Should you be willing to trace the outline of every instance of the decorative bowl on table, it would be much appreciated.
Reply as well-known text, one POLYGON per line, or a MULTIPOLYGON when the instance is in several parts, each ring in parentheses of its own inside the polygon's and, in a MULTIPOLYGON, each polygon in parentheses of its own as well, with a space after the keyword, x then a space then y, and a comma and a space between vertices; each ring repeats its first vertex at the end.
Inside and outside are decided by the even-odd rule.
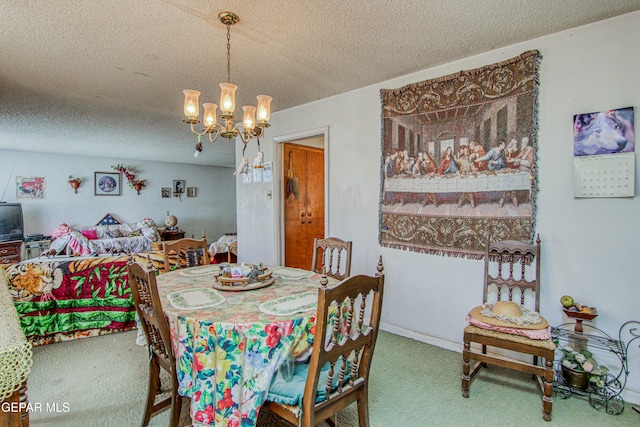
POLYGON ((574 326, 574 331, 579 333, 583 333, 583 327, 582 322, 586 320, 586 321, 590 321, 594 319, 598 315, 596 307, 585 307, 584 306, 582 310, 578 310, 575 306, 568 308, 563 308, 564 313, 569 317, 573 318, 577 321, 574 326))
POLYGON ((267 269, 260 263, 255 263, 252 265, 238 264, 222 263, 220 266, 220 273, 215 277, 216 281, 212 284, 215 289, 226 291, 245 291, 257 289, 272 285, 276 281, 272 276, 272 271, 267 269))
POLYGON ((569 317, 577 319, 586 320, 590 320, 594 319, 598 315, 596 307, 590 307, 590 311, 580 311, 575 308, 576 307, 572 307, 568 309, 567 308, 563 308, 564 313, 569 317))

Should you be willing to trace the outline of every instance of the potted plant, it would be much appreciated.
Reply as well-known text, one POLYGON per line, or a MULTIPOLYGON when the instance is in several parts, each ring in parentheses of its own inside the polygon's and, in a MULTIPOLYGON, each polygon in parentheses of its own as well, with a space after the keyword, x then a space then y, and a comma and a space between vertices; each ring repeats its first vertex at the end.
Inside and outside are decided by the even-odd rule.
POLYGON ((68 182, 70 185, 74 190, 76 194, 79 187, 82 182, 82 179, 77 177, 73 177, 72 175, 69 175, 68 180, 68 182))
POLYGON ((127 180, 130 187, 136 190, 138 195, 140 194, 140 190, 146 186, 146 180, 142 180, 135 178, 135 174, 131 168, 119 164, 112 167, 113 169, 124 174, 127 180))
POLYGON ((586 390, 591 383, 595 387, 603 387, 605 384, 605 374, 609 371, 607 367, 599 365, 591 352, 585 349, 577 350, 568 345, 566 345, 561 348, 563 355, 561 362, 563 376, 569 385, 574 388, 582 390, 586 390))
POLYGON ((140 194, 140 190, 146 185, 146 180, 134 179, 133 179, 129 181, 129 185, 137 191, 138 195, 140 194))

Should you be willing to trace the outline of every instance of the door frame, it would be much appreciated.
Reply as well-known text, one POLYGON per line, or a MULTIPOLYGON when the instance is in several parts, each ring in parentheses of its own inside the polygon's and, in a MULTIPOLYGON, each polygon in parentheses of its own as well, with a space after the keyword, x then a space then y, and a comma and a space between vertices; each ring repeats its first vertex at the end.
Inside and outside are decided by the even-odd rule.
MULTIPOLYGON (((285 180, 283 158, 284 160, 283 143, 295 143, 299 140, 319 136, 323 136, 324 164, 324 225, 325 235, 328 235, 329 225, 329 162, 328 126, 322 127, 274 137, 275 151, 274 162, 277 158, 277 185, 274 185, 274 197, 276 201, 275 218, 275 223, 277 240, 276 251, 278 265, 284 265, 285 253, 284 213, 285 195, 283 190, 285 180)), ((276 165, 274 165, 274 173, 276 170, 276 165)))

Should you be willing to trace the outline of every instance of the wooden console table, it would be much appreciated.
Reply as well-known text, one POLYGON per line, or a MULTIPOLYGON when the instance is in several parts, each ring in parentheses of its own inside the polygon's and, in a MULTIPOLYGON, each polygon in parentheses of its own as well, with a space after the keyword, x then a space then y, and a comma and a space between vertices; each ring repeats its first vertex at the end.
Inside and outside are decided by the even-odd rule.
POLYGON ((0 243, 0 264, 8 264, 17 263, 21 261, 22 246, 22 241, 9 241, 0 243))

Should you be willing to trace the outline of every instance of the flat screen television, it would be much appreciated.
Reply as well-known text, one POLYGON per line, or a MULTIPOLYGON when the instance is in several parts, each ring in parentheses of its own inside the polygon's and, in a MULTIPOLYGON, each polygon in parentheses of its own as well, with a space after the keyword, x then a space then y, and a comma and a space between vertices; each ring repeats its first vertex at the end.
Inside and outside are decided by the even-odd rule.
POLYGON ((22 207, 20 203, 0 203, 0 242, 11 241, 22 241, 24 237, 23 216, 22 207))

